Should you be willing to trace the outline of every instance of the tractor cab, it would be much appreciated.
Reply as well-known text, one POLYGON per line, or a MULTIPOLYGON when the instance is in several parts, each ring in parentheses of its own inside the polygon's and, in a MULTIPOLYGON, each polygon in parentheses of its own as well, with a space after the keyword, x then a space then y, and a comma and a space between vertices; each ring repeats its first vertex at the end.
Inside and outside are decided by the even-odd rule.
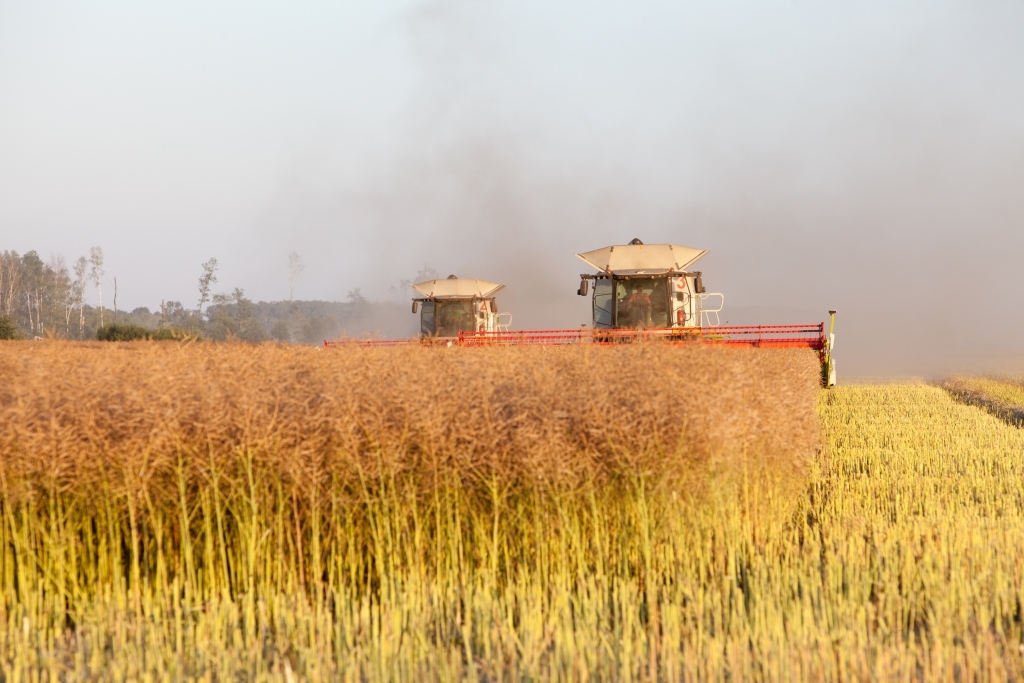
POLYGON ((718 316, 724 302, 724 294, 706 292, 700 271, 690 271, 690 267, 709 251, 671 244, 644 245, 638 238, 625 245, 617 245, 578 254, 579 258, 597 270, 598 274, 583 274, 578 294, 586 297, 592 280, 593 328, 600 329, 672 328, 717 326, 721 323, 718 316))
POLYGON ((413 298, 412 313, 419 312, 421 324, 420 333, 422 337, 458 337, 460 332, 490 332, 507 331, 511 322, 511 313, 497 313, 497 306, 494 296, 504 285, 476 279, 461 279, 451 274, 447 279, 435 279, 412 285, 412 289, 421 296, 413 298))

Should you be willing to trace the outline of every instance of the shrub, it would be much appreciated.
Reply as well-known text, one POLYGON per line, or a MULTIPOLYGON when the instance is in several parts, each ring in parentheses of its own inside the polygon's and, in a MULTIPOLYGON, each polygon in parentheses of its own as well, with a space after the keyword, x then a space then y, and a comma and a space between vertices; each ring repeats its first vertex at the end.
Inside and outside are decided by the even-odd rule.
POLYGON ((5 313, 0 313, 0 340, 14 340, 22 338, 21 331, 11 317, 5 313))
POLYGON ((156 341, 184 341, 190 339, 202 339, 197 335, 191 334, 179 328, 160 328, 150 331, 149 339, 156 341))
POLYGON ((150 330, 144 327, 133 324, 113 324, 101 327, 97 331, 97 339, 101 341, 130 341, 146 339, 150 339, 150 330))

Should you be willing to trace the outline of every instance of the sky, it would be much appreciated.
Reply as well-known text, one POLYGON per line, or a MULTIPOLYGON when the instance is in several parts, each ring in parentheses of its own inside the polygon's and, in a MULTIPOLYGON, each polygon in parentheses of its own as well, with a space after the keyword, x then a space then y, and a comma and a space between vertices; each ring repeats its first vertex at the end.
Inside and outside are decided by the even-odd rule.
POLYGON ((177 300, 194 307, 201 263, 216 256, 220 291, 241 287, 254 300, 280 300, 289 295, 288 253, 298 251, 306 266, 296 283, 295 298, 344 300, 356 289, 371 300, 407 300, 402 284, 424 268, 505 283, 499 305, 513 314, 513 327, 573 327, 588 321, 588 302, 574 295, 584 265, 573 254, 637 238, 710 249, 700 264, 708 290, 725 293, 724 323, 818 322, 836 308, 839 375, 865 378, 1024 369, 1024 29, 1024 4, 1017 2, 579 2, 495 1, 280 3, 0 2, 0 248, 62 255, 70 261, 101 245, 123 309, 177 300))

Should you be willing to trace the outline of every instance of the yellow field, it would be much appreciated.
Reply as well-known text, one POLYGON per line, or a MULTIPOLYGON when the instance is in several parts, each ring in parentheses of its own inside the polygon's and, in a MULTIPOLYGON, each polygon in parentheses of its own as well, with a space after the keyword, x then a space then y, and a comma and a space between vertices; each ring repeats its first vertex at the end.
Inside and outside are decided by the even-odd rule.
POLYGON ((108 348, 15 344, 0 347, 3 487, 0 658, 5 680, 49 679, 185 680, 1014 680, 1024 677, 1021 592, 1024 579, 1024 432, 925 384, 815 389, 816 364, 811 354, 695 348, 426 350, 344 356, 275 347, 149 345, 108 348))

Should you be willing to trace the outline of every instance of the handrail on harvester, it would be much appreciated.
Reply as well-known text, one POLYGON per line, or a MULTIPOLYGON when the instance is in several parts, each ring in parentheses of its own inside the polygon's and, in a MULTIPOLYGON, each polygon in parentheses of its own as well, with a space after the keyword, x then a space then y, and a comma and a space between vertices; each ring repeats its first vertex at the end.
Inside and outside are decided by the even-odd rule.
POLYGON ((457 346, 462 347, 560 345, 582 343, 609 344, 648 340, 679 343, 697 342, 714 345, 772 348, 811 348, 824 355, 826 347, 825 323, 815 324, 744 326, 729 326, 678 328, 622 329, 590 329, 501 331, 489 332, 460 332, 457 337, 432 337, 396 340, 374 339, 331 342, 325 340, 323 348, 333 348, 350 344, 366 347, 387 347, 412 345, 429 346, 457 346))

